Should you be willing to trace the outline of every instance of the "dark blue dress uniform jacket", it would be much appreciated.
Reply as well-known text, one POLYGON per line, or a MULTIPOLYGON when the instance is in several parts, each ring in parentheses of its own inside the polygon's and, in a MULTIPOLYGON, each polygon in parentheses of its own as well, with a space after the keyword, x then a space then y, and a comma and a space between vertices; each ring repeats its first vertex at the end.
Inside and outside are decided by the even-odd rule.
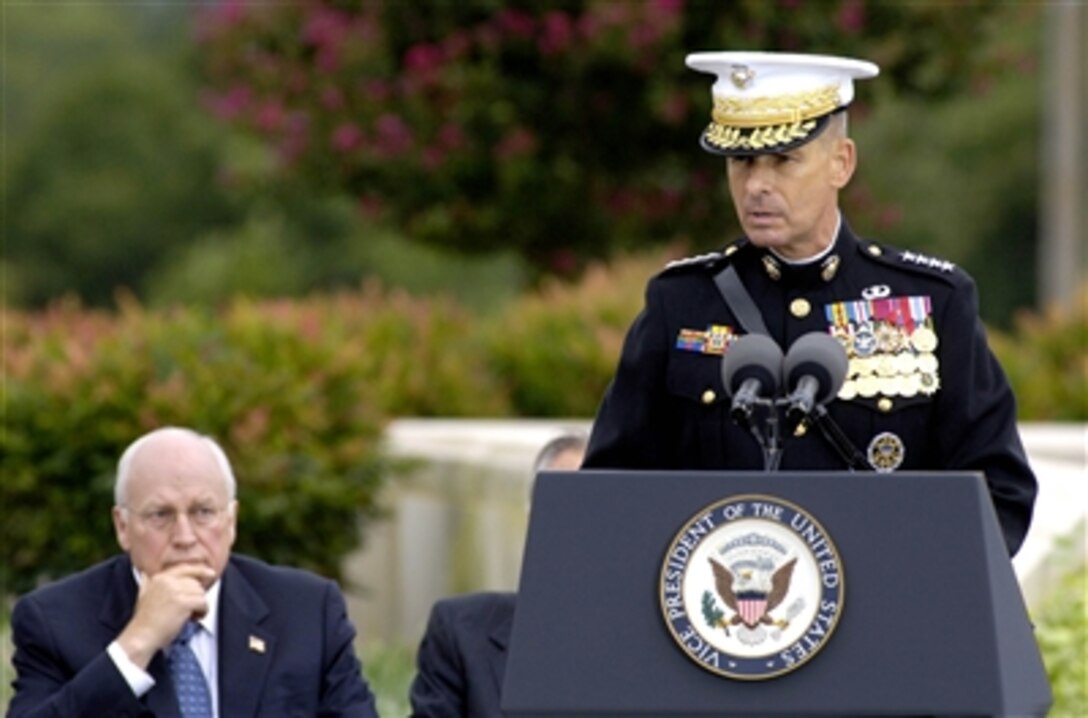
MULTIPOLYGON (((1018 550, 1027 532, 1037 488, 1017 431, 1015 401, 1005 375, 989 349, 978 313, 978 294, 972 278, 951 264, 855 237, 844 221, 829 259, 800 267, 773 260, 767 251, 742 240, 722 251, 669 266, 648 283, 644 308, 629 330, 617 370, 599 408, 583 468, 760 470, 764 465, 762 450, 751 433, 734 424, 721 374, 721 355, 677 348, 677 339, 684 330, 703 331, 715 324, 742 335, 744 331, 714 284, 714 276, 731 262, 762 315, 770 334, 785 351, 804 333, 829 331, 828 306, 864 302, 864 297, 928 298, 931 324, 936 337, 938 389, 912 395, 835 398, 827 411, 858 450, 866 454, 879 435, 889 432, 900 451, 898 470, 968 470, 984 472, 1010 555, 1018 550)), ((780 470, 844 470, 848 466, 820 431, 811 430, 801 437, 785 436, 780 470)))

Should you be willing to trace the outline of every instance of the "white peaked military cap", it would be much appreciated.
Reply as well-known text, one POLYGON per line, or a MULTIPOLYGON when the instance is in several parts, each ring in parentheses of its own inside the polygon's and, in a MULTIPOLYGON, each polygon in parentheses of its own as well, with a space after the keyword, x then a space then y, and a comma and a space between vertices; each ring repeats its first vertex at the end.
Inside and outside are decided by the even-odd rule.
POLYGON ((705 151, 728 156, 783 152, 814 139, 822 132, 832 114, 847 107, 854 98, 854 80, 875 77, 879 72, 878 66, 868 61, 822 55, 767 52, 706 52, 687 55, 687 67, 717 76, 712 88, 713 106, 710 123, 702 134, 700 142, 705 151))

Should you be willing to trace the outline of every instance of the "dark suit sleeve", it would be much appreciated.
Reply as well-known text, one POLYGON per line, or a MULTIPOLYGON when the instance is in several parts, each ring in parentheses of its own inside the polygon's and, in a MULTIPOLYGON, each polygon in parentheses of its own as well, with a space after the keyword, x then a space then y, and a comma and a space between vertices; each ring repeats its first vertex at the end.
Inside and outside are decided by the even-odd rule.
POLYGON ((677 424, 669 419, 666 384, 666 369, 669 345, 662 299, 655 283, 651 281, 647 288, 645 306, 628 331, 615 375, 607 390, 597 413, 582 468, 659 468, 673 465, 674 461, 667 453, 676 442, 661 434, 677 424))
POLYGON ((318 715, 327 718, 338 716, 356 718, 377 718, 374 696, 362 676, 362 667, 354 651, 355 631, 348 617, 345 602, 341 593, 334 583, 328 582, 324 604, 325 625, 323 674, 321 680, 322 691, 318 715))
POLYGON ((32 599, 24 599, 17 602, 11 617, 12 633, 15 650, 12 661, 16 671, 14 694, 8 707, 8 718, 104 716, 111 715, 140 715, 144 709, 105 650, 75 672, 62 653, 47 617, 32 599))
POLYGON ((410 687, 411 718, 463 718, 466 708, 466 688, 462 660, 456 645, 456 637, 440 601, 432 609, 426 630, 417 654, 417 674, 410 687))
POLYGON ((941 330, 941 387, 936 414, 939 423, 932 435, 939 443, 946 468, 983 471, 1010 556, 1017 552, 1028 531, 1038 484, 1029 465, 1018 433, 1015 399, 1005 375, 988 345, 978 313, 978 298, 974 283, 968 280, 946 304, 941 330))

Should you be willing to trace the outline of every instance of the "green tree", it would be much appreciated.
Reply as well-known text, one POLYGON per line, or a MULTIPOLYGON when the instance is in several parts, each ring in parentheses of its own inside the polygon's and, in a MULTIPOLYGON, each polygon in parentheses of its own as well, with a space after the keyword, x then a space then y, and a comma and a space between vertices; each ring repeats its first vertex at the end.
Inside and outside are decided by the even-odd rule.
POLYGON ((94 303, 108 302, 119 285, 143 291, 140 280, 178 244, 200 230, 232 221, 238 211, 215 185, 218 168, 216 128, 203 117, 173 76, 155 65, 124 63, 77 77, 79 88, 61 98, 30 132, 12 170, 9 191, 8 257, 20 279, 23 301, 38 303, 70 290, 94 303))
POLYGON ((964 4, 858 2, 637 0, 346 2, 257 3, 225 0, 213 5, 24 5, 9 9, 6 125, 4 291, 9 302, 39 304, 68 291, 101 305, 122 285, 150 302, 221 301, 233 294, 282 295, 355 284, 366 275, 418 292, 445 291, 475 307, 495 307, 525 284, 524 257, 537 272, 573 275, 621 250, 675 240, 697 247, 719 246, 738 232, 726 195, 721 161, 697 151, 696 138, 707 119, 709 79, 683 67, 688 51, 724 48, 814 51, 870 57, 882 66, 881 80, 860 85, 854 126, 865 160, 845 199, 846 214, 861 233, 951 258, 979 278, 985 318, 1001 326, 1032 294, 1036 215, 1035 169, 1038 6, 989 2, 964 4), (194 11, 198 45, 185 45, 194 11))
POLYGON ((184 17, 178 7, 163 3, 145 3, 137 13, 119 4, 63 3, 23 3, 4 3, 4 129, 9 151, 18 154, 21 143, 54 101, 72 89, 74 76, 84 74, 123 58, 143 65, 177 57, 185 46, 184 17))
POLYGON ((357 286, 363 277, 374 276, 417 293, 445 291, 473 306, 494 306, 524 284, 519 259, 507 251, 469 261, 446 247, 420 246, 389 225, 379 225, 360 214, 358 200, 276 174, 277 150, 214 120, 207 112, 195 80, 189 10, 178 4, 133 5, 23 4, 6 11, 8 62, 5 68, 7 162, 2 169, 5 208, 2 299, 15 305, 38 306, 67 293, 95 305, 108 305, 122 286, 152 304, 195 302, 214 304, 241 293, 253 296, 299 295, 315 289, 357 286))
POLYGON ((1040 81, 1037 56, 1040 39, 1038 7, 1010 7, 984 23, 984 49, 979 51, 979 70, 971 85, 952 97, 897 97, 881 103, 852 127, 861 158, 859 172, 848 189, 846 201, 854 228, 885 241, 946 258, 968 269, 979 283, 982 318, 994 325, 1008 328, 1017 308, 1033 305, 1038 218, 1040 81))
POLYGON ((628 247, 686 236, 711 244, 724 238, 732 220, 720 188, 720 165, 692 160, 697 135, 707 119, 708 79, 686 69, 683 60, 688 51, 723 47, 836 52, 869 56, 883 65, 892 92, 927 97, 945 97, 970 85, 985 16, 994 3, 928 4, 738 0, 734 2, 568 0, 562 2, 471 0, 455 3, 432 0, 412 3, 322 1, 269 5, 222 2, 201 15, 202 60, 218 115, 263 137, 280 151, 286 171, 355 196, 375 213, 385 213, 411 237, 469 251, 512 246, 545 271, 569 272, 590 258, 628 247))

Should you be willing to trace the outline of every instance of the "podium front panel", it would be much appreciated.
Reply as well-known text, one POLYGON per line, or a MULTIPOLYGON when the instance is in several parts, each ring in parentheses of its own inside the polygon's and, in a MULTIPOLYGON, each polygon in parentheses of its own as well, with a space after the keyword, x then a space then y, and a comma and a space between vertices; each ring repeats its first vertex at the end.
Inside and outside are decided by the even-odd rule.
POLYGON ((1049 690, 1018 587, 982 477, 971 473, 779 473, 607 471, 541 472, 535 485, 502 704, 508 716, 905 715, 1043 715, 1050 703, 1049 690), (706 670, 684 652, 670 632, 660 604, 659 581, 666 552, 679 531, 699 510, 735 495, 765 494, 801 507, 821 524, 837 547, 845 588, 838 624, 819 652, 787 674, 756 681, 737 680, 706 670))

